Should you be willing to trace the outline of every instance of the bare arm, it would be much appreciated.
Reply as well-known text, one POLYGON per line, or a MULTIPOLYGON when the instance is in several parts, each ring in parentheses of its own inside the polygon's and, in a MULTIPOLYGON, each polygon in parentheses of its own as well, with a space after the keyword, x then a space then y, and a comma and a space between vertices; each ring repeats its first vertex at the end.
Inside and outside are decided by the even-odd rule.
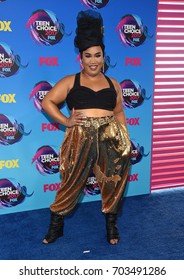
POLYGON ((60 110, 59 111, 58 105, 66 100, 67 95, 70 89, 72 88, 74 80, 74 75, 70 75, 65 77, 56 83, 54 87, 50 90, 44 98, 42 102, 42 106, 45 112, 54 120, 60 124, 65 125, 63 126, 71 127, 75 125, 80 124, 81 120, 81 114, 74 111, 73 109, 72 114, 68 119, 60 110))
POLYGON ((121 123, 127 127, 126 121, 126 117, 124 113, 123 106, 122 91, 119 84, 116 80, 112 79, 114 85, 117 93, 117 100, 116 107, 114 109, 114 114, 120 123, 121 123))

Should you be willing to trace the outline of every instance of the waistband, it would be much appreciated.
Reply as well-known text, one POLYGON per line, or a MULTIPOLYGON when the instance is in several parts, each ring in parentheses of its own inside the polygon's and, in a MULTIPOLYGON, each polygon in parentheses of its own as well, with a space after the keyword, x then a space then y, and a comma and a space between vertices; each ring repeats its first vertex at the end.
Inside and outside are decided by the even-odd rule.
POLYGON ((96 129, 105 124, 107 124, 115 120, 115 117, 113 116, 108 116, 104 117, 87 117, 86 121, 84 123, 84 127, 90 127, 92 126, 96 128, 96 129))

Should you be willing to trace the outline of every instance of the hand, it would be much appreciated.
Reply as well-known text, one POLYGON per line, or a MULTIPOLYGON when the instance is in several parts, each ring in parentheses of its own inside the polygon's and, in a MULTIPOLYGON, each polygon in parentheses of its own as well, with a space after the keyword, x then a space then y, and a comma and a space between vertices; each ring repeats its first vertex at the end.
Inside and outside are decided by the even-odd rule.
POLYGON ((74 108, 73 107, 71 116, 67 119, 67 123, 66 126, 68 127, 72 127, 76 125, 83 125, 86 118, 86 117, 82 115, 84 113, 82 112, 76 112, 74 108))

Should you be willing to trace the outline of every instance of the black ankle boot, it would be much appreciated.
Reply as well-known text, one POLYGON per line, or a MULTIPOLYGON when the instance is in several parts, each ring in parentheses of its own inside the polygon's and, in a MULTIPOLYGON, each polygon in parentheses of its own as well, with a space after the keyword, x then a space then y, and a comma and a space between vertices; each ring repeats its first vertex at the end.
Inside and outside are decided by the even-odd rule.
POLYGON ((117 214, 115 214, 107 213, 106 216, 106 223, 107 237, 107 241, 112 245, 114 245, 118 243, 120 238, 119 239, 119 234, 117 226, 117 214))
POLYGON ((63 236, 64 219, 65 218, 61 215, 57 214, 53 212, 51 212, 51 218, 49 227, 48 232, 43 241, 44 244, 52 243, 53 242, 58 238, 62 236, 63 236))

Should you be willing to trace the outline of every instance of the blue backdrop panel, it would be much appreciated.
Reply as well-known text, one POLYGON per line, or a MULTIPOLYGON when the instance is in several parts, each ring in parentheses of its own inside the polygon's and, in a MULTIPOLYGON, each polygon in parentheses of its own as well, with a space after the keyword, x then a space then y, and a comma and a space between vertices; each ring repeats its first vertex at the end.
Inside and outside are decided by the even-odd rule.
MULTIPOLYGON (((73 45, 76 25, 76 16, 80 10, 97 9, 102 15, 104 22, 106 53, 105 60, 105 72, 108 76, 116 78, 121 86, 124 101, 122 105, 124 108, 133 148, 130 173, 128 179, 125 195, 130 196, 150 193, 150 164, 153 85, 157 0, 138 0, 124 1, 120 0, 92 1, 80 0, 72 1, 57 0, 53 1, 43 0, 34 0, 27 3, 23 0, 0 1, 0 135, 0 214, 5 214, 49 207, 62 183, 59 173, 59 148, 63 139, 65 128, 51 120, 43 111, 41 103, 44 97, 56 82, 66 75, 81 71, 80 59, 73 45)), ((100 200, 100 193, 96 179, 91 171, 81 202, 100 200)), ((61 104, 61 110, 68 115, 66 104, 61 104)))

